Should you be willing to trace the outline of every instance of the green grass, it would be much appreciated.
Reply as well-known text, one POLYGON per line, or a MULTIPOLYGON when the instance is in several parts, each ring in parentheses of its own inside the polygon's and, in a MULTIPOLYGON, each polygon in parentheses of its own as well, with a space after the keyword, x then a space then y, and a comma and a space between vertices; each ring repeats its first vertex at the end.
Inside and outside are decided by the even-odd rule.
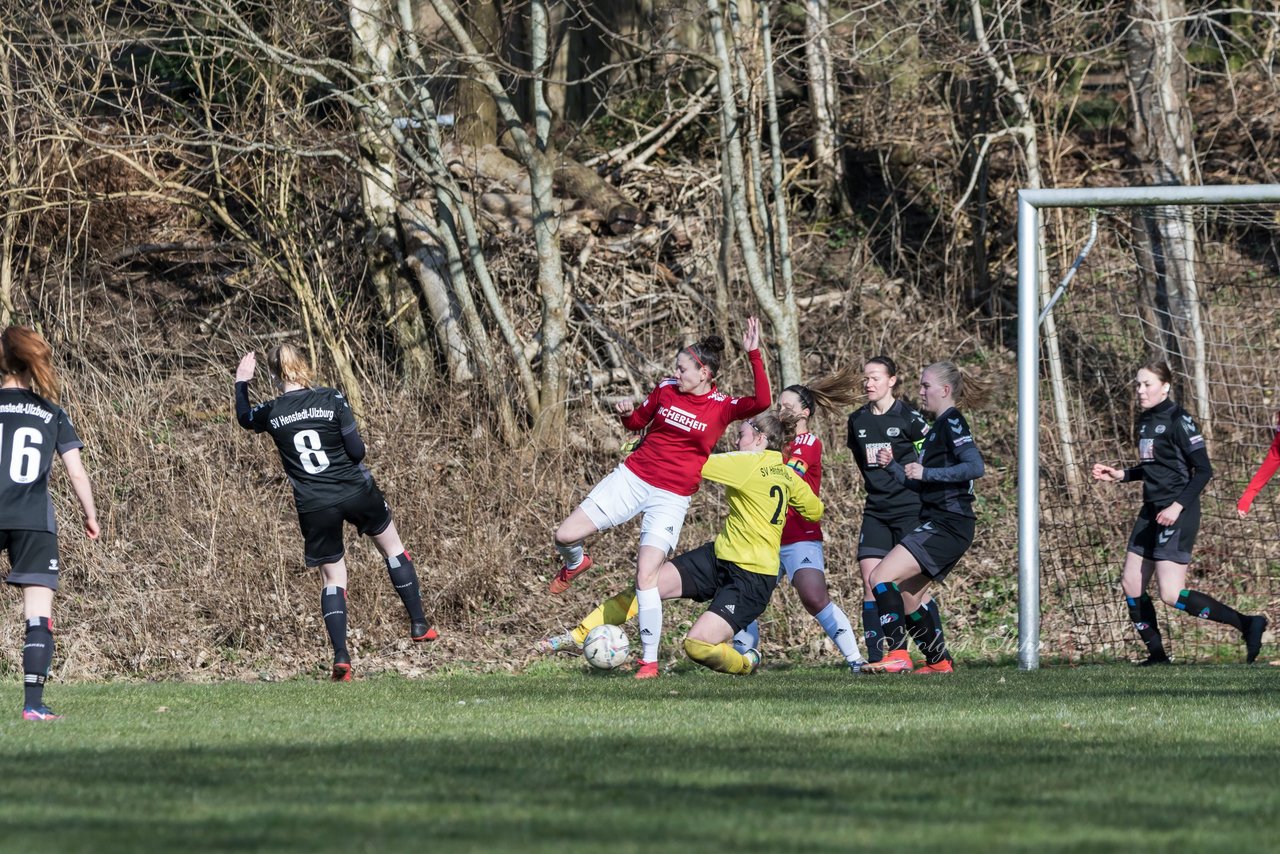
MULTIPOLYGON (((52 724, 27 724, 8 714, 0 725, 0 841, 5 851, 364 850, 784 851, 1033 849, 1044 850, 1265 849, 1275 844, 1280 802, 1280 672, 1264 667, 1079 668, 1023 673, 1007 668, 966 668, 950 678, 852 677, 837 669, 772 670, 744 680, 691 670, 644 683, 546 665, 528 676, 456 675, 412 681, 388 677, 335 686, 321 683, 52 685, 48 700, 67 719, 52 724)), ((17 705, 19 687, 11 682, 5 692, 17 705)))

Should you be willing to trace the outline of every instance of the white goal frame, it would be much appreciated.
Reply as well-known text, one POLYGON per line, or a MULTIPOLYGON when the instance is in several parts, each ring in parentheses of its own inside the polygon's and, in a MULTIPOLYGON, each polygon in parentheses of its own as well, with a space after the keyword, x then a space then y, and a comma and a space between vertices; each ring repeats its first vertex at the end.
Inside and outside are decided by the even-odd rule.
POLYGON ((1040 210, 1048 208, 1083 208, 1205 204, 1219 205, 1280 203, 1280 184, 1265 185, 1173 186, 1081 189, 1025 189, 1018 192, 1018 566, 1018 665, 1021 670, 1037 670, 1040 658, 1040 468, 1039 445, 1040 403, 1040 324, 1062 291, 1062 287, 1043 307, 1040 303, 1038 275, 1043 237, 1040 210))

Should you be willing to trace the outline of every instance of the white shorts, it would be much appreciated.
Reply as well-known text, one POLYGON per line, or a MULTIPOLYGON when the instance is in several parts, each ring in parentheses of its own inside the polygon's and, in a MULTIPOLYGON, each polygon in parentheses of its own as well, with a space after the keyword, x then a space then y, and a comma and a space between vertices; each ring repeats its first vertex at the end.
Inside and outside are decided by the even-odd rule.
POLYGON ((792 580, 796 571, 803 569, 813 569, 825 573, 823 541, 819 540, 809 540, 782 545, 780 551, 781 570, 785 573, 789 581, 792 580))
POLYGON ((691 498, 652 486, 642 480, 624 465, 620 465, 597 485, 579 505, 600 532, 622 524, 642 513, 640 545, 648 545, 664 549, 669 553, 675 551, 691 498))

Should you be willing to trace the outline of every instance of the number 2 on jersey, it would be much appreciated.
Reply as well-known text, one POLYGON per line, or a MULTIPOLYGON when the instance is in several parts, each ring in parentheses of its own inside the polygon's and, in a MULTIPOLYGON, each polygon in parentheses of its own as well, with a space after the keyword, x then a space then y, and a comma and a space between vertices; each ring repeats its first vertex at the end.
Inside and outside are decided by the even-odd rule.
MULTIPOLYGON (((40 452, 35 446, 43 443, 43 438, 38 430, 28 427, 20 427, 14 433, 10 458, 9 473, 10 479, 16 484, 26 484, 34 482, 39 475, 40 463, 40 452)), ((3 425, 0 425, 0 447, 3 442, 3 425)))
POLYGON ((777 485, 770 486, 769 495, 777 499, 777 504, 770 522, 773 526, 781 523, 783 518, 784 501, 785 497, 783 489, 777 485))
POLYGON ((294 440, 295 447, 299 454, 301 464, 306 472, 310 474, 319 474, 329 467, 330 461, 326 453, 322 449, 322 445, 318 430, 302 430, 295 435, 294 440))

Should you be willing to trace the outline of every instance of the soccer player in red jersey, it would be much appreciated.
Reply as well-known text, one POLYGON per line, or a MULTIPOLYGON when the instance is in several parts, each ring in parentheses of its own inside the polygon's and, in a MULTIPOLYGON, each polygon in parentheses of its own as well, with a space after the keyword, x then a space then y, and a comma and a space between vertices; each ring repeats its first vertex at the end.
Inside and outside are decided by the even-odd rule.
POLYGON ((271 434, 292 487, 304 542, 304 565, 319 568, 323 582, 321 613, 334 650, 333 681, 351 682, 352 672, 347 643, 346 572, 343 522, 354 524, 360 533, 370 537, 385 559, 389 577, 409 615, 411 640, 418 642, 435 640, 438 634, 424 615, 418 578, 413 562, 398 534, 387 502, 363 462, 366 450, 346 398, 336 389, 312 386, 310 367, 299 349, 288 343, 275 346, 267 354, 268 369, 281 395, 251 407, 247 388, 256 370, 256 356, 251 351, 242 358, 235 375, 235 408, 238 422, 244 429, 271 434))
POLYGON ((1255 499, 1271 478, 1280 467, 1280 411, 1275 412, 1273 428, 1275 436, 1266 457, 1254 474, 1237 504, 1238 515, 1243 518, 1248 514, 1255 499))
POLYGON ((26 630, 22 659, 25 697, 22 717, 30 722, 59 719, 43 702, 43 690, 55 650, 51 619, 53 594, 59 585, 60 560, 53 508, 48 488, 53 456, 59 455, 82 511, 84 532, 91 539, 97 539, 100 533, 91 486, 81 460, 82 444, 65 412, 55 404, 60 386, 52 361, 51 347, 39 333, 27 327, 9 326, 0 337, 0 369, 4 374, 0 390, 0 549, 8 553, 12 569, 4 581, 22 589, 26 630))
POLYGON ((583 541, 590 535, 624 523, 642 513, 641 534, 636 557, 636 592, 642 649, 641 662, 655 665, 663 612, 656 577, 668 554, 676 549, 691 496, 698 488, 704 463, 729 424, 765 411, 772 399, 761 351, 758 318, 748 317, 742 343, 749 356, 755 383, 752 397, 732 397, 720 391, 714 382, 723 358, 724 341, 714 334, 680 350, 676 356, 674 376, 662 381, 637 408, 631 401, 620 402, 616 408, 626 429, 645 432, 639 445, 613 472, 603 479, 557 528, 553 542, 563 564, 548 588, 553 595, 566 591, 574 578, 591 567, 592 559, 584 551, 583 541))

